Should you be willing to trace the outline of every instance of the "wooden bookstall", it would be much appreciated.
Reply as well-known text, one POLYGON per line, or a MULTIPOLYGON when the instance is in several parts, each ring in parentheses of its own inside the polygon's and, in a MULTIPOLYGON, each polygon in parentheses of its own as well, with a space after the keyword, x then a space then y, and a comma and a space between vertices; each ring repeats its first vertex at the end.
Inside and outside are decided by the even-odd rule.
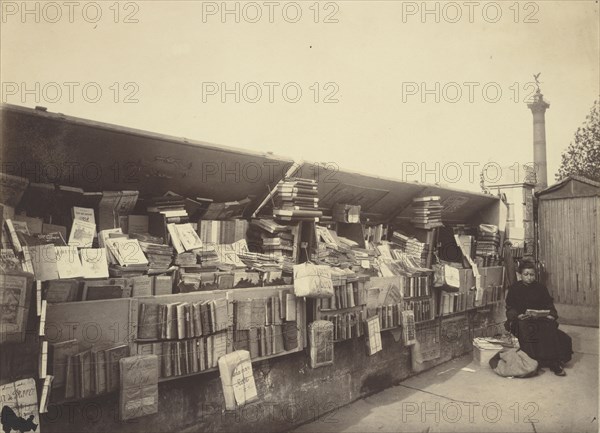
MULTIPOLYGON (((51 198, 68 202, 77 191, 106 192, 138 189, 141 197, 157 196, 174 191, 186 197, 209 197, 220 204, 248 197, 250 202, 242 218, 247 220, 266 193, 273 190, 293 163, 290 159, 232 149, 77 119, 15 107, 2 109, 6 127, 6 158, 16 167, 43 163, 46 159, 54 161, 53 155, 68 155, 75 161, 95 161, 103 173, 114 173, 114 165, 128 159, 136 161, 133 173, 139 182, 133 185, 113 176, 104 176, 93 184, 65 179, 34 179, 48 186, 47 206, 51 198), (227 182, 229 174, 200 170, 201 161, 218 161, 222 170, 232 166, 253 164, 263 168, 258 180, 227 182), (60 137, 52 150, 47 148, 48 137, 60 137), (22 131, 28 128, 39 132, 23 138, 22 131)), ((254 287, 188 291, 188 287, 171 285, 185 293, 160 294, 86 301, 76 294, 72 302, 48 303, 45 320, 45 339, 50 345, 72 341, 78 352, 98 353, 115 347, 126 347, 129 354, 158 354, 164 362, 163 344, 184 341, 193 341, 219 333, 225 333, 226 353, 245 341, 238 339, 236 324, 236 310, 248 300, 279 299, 280 305, 293 293, 293 286, 276 280, 276 285, 254 287), (182 338, 167 337, 139 338, 140 317, 148 306, 198 304, 208 301, 226 305, 227 326, 209 334, 191 332, 182 338)), ((304 350, 308 345, 308 330, 313 321, 328 320, 334 324, 334 342, 364 337, 363 323, 368 319, 378 316, 381 331, 394 334, 401 326, 400 312, 411 308, 415 314, 417 331, 431 328, 432 339, 427 358, 439 354, 439 329, 443 320, 452 315, 466 315, 467 311, 500 304, 503 299, 503 268, 481 267, 482 298, 478 305, 461 304, 459 311, 441 314, 431 272, 378 277, 371 263, 366 267, 359 262, 355 272, 334 275, 335 296, 330 299, 294 299, 297 347, 252 357, 252 363, 262 363, 278 357, 273 363, 274 369, 285 369, 292 365, 281 358, 304 350)), ((442 197, 444 224, 481 223, 496 224, 498 199, 490 196, 342 171, 325 169, 315 172, 315 164, 303 163, 295 174, 299 177, 312 177, 318 182, 318 207, 330 210, 338 203, 361 207, 361 223, 331 222, 339 235, 357 241, 358 249, 366 250, 365 236, 372 236, 363 224, 384 224, 386 242, 396 227, 428 246, 423 267, 431 268, 437 252, 444 248, 440 230, 411 227, 409 208, 413 198, 432 195, 442 197)), ((294 239, 292 263, 300 263, 311 260, 317 228, 312 221, 289 221, 294 239)), ((58 386, 50 400, 57 404, 111 393, 116 390, 95 393, 92 364, 88 358, 87 374, 93 376, 92 384, 74 397, 67 397, 58 386)), ((211 366, 194 367, 193 360, 176 374, 160 377, 158 382, 174 382, 178 379, 196 377, 217 370, 213 359, 211 366)), ((471 291, 473 275, 471 269, 460 269, 465 292, 471 291)), ((372 373, 381 375, 380 364, 365 362, 372 373)), ((322 371, 314 374, 336 381, 335 373, 322 371)), ((387 355, 384 341, 381 357, 399 353, 400 347, 394 347, 387 355)), ((335 350, 348 350, 353 343, 335 345, 335 350)), ((289 393, 302 388, 304 384, 292 383, 289 393)), ((349 396, 364 392, 358 383, 349 396)), ((43 223, 56 226, 62 222, 52 220, 43 223)), ((181 420, 174 420, 173 428, 181 426, 181 420)), ((173 393, 174 384, 163 387, 173 393)), ((205 375, 202 380, 210 381, 212 375, 205 375)), ((250 328, 261 327, 255 323, 250 328)))

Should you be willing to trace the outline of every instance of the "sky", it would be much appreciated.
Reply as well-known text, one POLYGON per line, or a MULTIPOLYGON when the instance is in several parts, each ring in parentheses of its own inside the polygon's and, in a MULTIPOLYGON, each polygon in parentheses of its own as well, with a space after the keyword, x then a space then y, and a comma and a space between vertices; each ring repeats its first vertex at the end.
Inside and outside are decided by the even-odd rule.
POLYGON ((546 128, 549 184, 553 183, 563 152, 599 96, 599 6, 597 1, 404 2, 400 1, 292 1, 226 2, 186 1, 6 2, 2 2, 1 37, 1 62, 2 102, 29 107, 44 106, 48 111, 222 145, 287 156, 299 160, 337 164, 342 169, 407 180, 441 184, 476 191, 480 190, 478 172, 481 167, 512 166, 533 161, 532 116, 525 103, 535 89, 533 74, 539 73, 540 89, 551 106, 546 113, 546 128))

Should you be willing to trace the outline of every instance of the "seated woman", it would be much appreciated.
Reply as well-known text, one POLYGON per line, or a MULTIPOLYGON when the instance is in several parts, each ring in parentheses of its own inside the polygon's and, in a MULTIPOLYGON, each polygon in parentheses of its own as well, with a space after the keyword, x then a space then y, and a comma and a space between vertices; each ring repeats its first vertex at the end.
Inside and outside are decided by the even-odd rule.
POLYGON ((505 328, 518 338, 521 350, 539 363, 540 367, 549 367, 557 376, 566 376, 562 366, 571 359, 572 351, 572 345, 571 338, 559 329, 557 321, 558 315, 551 296, 546 287, 535 280, 535 268, 533 263, 525 262, 520 265, 519 269, 522 279, 514 284, 509 290, 506 299, 506 312, 507 320, 505 328), (533 318, 525 315, 527 309, 544 310, 549 310, 549 314, 545 317, 539 318, 533 318))

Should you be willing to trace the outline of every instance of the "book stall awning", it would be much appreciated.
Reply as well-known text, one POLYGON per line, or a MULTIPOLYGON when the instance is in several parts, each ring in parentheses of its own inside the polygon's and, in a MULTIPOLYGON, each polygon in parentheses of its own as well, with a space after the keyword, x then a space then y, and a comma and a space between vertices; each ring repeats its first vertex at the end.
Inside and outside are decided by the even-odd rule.
MULTIPOLYGON (((252 201, 248 210, 254 210, 293 165, 293 159, 155 133, 2 103, 0 121, 3 169, 7 173, 27 177, 33 182, 47 182, 98 190, 139 190, 141 196, 170 191, 186 196, 210 197, 216 202, 227 202, 250 197, 252 201)), ((319 206, 330 209, 337 203, 360 205, 362 212, 376 221, 410 220, 412 198, 430 195, 441 197, 443 222, 463 222, 471 219, 500 201, 497 197, 417 182, 408 182, 340 169, 337 165, 303 162, 295 173, 296 177, 312 178, 318 180, 319 206)))
POLYGON ((473 218, 486 209, 498 205, 499 199, 495 196, 422 183, 401 181, 395 179, 348 171, 333 164, 324 164, 304 162, 298 170, 298 176, 312 178, 318 180, 319 202, 323 208, 332 208, 335 203, 342 203, 361 206, 361 212, 366 215, 371 216, 374 221, 411 220, 411 206, 413 198, 424 196, 439 196, 443 206, 442 217, 443 222, 452 222, 463 223, 473 218))
POLYGON ((29 178, 33 182, 46 182, 79 187, 88 190, 139 190, 141 196, 158 194, 170 191, 189 197, 209 197, 216 202, 228 202, 249 197, 259 202, 284 175, 293 162, 288 158, 212 144, 73 117, 60 114, 6 104, 1 104, 0 109, 0 123, 3 172, 29 178))

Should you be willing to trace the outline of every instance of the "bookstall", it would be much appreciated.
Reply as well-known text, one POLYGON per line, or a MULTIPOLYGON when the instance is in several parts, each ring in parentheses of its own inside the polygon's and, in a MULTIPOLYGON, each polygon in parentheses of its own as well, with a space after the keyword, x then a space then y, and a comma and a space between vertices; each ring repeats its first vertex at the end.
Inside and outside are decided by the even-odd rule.
POLYGON ((31 414, 44 431, 164 431, 169 430, 244 431, 248 428, 279 432, 333 411, 338 407, 472 350, 471 339, 495 332, 503 314, 504 280, 501 251, 505 214, 498 197, 344 171, 331 164, 300 163, 270 154, 260 154, 3 104, 1 109, 2 131, 2 308, 13 313, 2 317, 2 357, 1 385, 14 393, 17 386, 34 388, 37 400, 12 409, 25 420, 31 414))

